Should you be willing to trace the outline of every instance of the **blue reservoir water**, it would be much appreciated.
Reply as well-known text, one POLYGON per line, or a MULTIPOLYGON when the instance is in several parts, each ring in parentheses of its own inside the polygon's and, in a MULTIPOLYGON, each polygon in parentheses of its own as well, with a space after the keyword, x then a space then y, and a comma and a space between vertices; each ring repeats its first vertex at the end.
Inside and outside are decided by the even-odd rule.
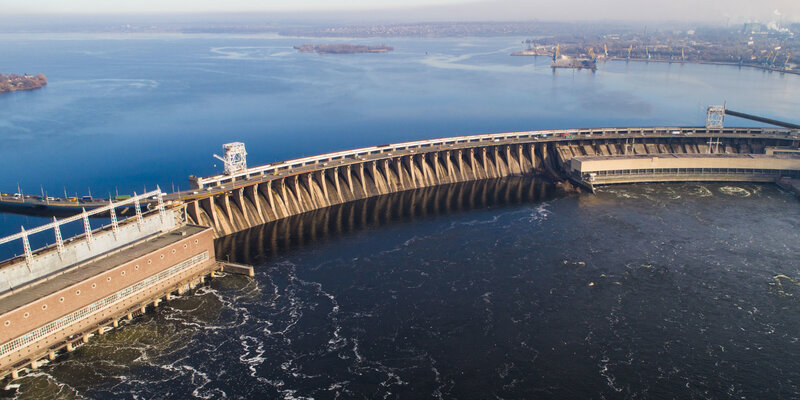
MULTIPOLYGON (((248 397, 267 398, 489 398, 570 397, 574 398, 779 397, 798 397, 797 348, 798 214, 797 200, 771 186, 686 184, 623 187, 579 197, 533 196, 520 202, 499 200, 442 214, 437 204, 318 239, 270 238, 285 245, 254 241, 247 232, 219 244, 219 253, 257 266, 256 279, 226 277, 87 345, 73 355, 22 380, 22 387, 2 394, 24 398, 248 397)), ((254 36, 0 35, 1 72, 46 73, 49 83, 45 89, 0 95, 0 191, 10 191, 93 194, 187 187, 188 174, 209 175, 222 169, 211 156, 224 142, 245 141, 250 165, 338 150, 406 140, 490 132, 577 127, 703 124, 706 105, 727 102, 731 109, 797 122, 800 108, 800 77, 725 66, 608 62, 596 72, 549 69, 549 58, 511 57, 524 38, 388 39, 395 51, 387 54, 323 55, 296 53, 291 45, 332 40, 254 36)), ((40 218, 0 214, 0 236, 46 221, 40 218)), ((752 125, 730 118, 728 125, 752 125)))
POLYGON ((548 57, 513 57, 508 54, 520 48, 522 38, 394 39, 386 41, 396 49, 388 54, 322 55, 295 52, 291 45, 327 40, 267 36, 109 35, 5 35, 0 35, 1 69, 8 72, 46 73, 50 83, 42 90, 0 95, 0 191, 16 191, 18 183, 25 193, 86 194, 131 193, 160 185, 162 189, 186 188, 188 174, 207 175, 222 170, 210 154, 220 151, 220 144, 237 140, 247 143, 251 165, 289 158, 382 143, 465 134, 550 128, 647 125, 702 125, 706 105, 727 102, 731 108, 777 118, 796 119, 800 103, 800 77, 725 66, 608 62, 596 71, 550 70, 548 57))

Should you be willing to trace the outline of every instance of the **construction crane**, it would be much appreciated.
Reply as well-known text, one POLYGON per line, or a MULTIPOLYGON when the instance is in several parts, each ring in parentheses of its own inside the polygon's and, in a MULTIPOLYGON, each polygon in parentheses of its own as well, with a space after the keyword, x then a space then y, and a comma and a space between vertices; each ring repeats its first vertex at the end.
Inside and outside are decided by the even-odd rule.
POLYGON ((681 51, 681 58, 682 62, 685 61, 685 48, 682 48, 681 51))
POLYGON ((772 56, 773 52, 772 49, 766 57, 764 61, 764 66, 768 66, 769 65, 769 61, 772 56))
POLYGON ((627 55, 627 59, 630 60, 631 56, 632 48, 633 50, 633 45, 631 44, 628 50, 627 55))
POLYGON ((607 59, 608 55, 608 49, 606 44, 602 45, 604 46, 604 55, 607 59))
POLYGON ((785 70, 787 68, 791 55, 791 53, 787 53, 787 55, 783 65, 785 70))
POLYGON ((555 62, 558 58, 560 54, 560 44, 557 44, 557 45, 554 51, 553 56, 553 61, 555 62))
POLYGON ((649 52, 648 46, 646 46, 646 56, 649 61, 651 57, 651 56, 649 52))
POLYGON ((596 61, 596 55, 593 50, 594 49, 590 47, 588 51, 588 54, 592 60, 592 61, 596 61))

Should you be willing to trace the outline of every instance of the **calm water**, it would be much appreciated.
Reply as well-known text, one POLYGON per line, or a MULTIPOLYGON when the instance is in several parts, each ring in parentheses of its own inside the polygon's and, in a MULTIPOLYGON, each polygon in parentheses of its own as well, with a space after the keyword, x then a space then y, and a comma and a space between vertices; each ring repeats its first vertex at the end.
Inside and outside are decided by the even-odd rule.
MULTIPOLYGON (((217 244, 220 254, 257 266, 256 280, 227 276, 84 347, 69 357, 21 380, 22 387, 3 396, 26 398, 86 397, 93 398, 378 398, 510 398, 799 397, 798 338, 798 201, 770 186, 722 184, 651 185, 611 187, 594 196, 561 197, 545 184, 522 178, 418 192, 421 203, 398 194, 243 232, 217 244)), ((159 186, 185 188, 188 174, 208 175, 221 169, 210 156, 226 141, 246 141, 251 164, 402 140, 502 131, 591 126, 700 125, 706 105, 727 101, 732 109, 795 121, 800 104, 800 77, 730 67, 609 62, 596 71, 551 71, 547 58, 509 57, 523 38, 461 39, 392 39, 395 52, 381 55, 324 56, 295 53, 290 46, 315 40, 261 36, 0 36, 3 72, 44 72, 51 83, 43 90, 0 96, 0 190, 57 193, 121 193, 159 186)), ((0 236, 43 220, 0 213, 0 236)), ((0 254, 20 253, 8 246, 0 254)))

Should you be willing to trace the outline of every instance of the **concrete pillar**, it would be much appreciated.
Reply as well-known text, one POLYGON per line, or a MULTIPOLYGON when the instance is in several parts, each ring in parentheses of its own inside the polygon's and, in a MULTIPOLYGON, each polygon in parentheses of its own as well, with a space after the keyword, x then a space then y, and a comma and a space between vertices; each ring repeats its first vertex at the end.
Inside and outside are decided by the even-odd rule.
POLYGON ((404 181, 403 177, 402 168, 402 158, 398 158, 393 160, 393 162, 395 166, 396 172, 398 179, 399 186, 401 189, 405 189, 404 181))
POLYGON ((309 210, 308 209, 305 204, 305 202, 302 196, 302 192, 300 186, 299 176, 295 175, 291 185, 289 187, 289 191, 294 194, 294 198, 296 199, 297 209, 297 213, 302 213, 309 210))
POLYGON ((361 181, 363 193, 364 193, 364 197, 369 197, 369 196, 366 185, 365 174, 365 168, 364 163, 360 163, 359 166, 359 176, 361 181))
POLYGON ((213 197, 214 196, 211 196, 207 198, 208 208, 208 210, 216 231, 219 232, 221 231, 220 225, 216 211, 215 203, 213 197))
POLYGON ((223 196, 226 215, 227 217, 232 231, 227 233, 232 233, 238 230, 236 222, 231 210, 229 193, 225 193, 221 196, 223 196))
POLYGON ((74 351, 74 347, 72 343, 73 342, 67 342, 66 347, 67 352, 72 352, 74 351))
MULTIPOLYGON (((171 293, 167 293, 166 296, 166 301, 170 301, 172 300, 172 296, 171 293)), ((180 292, 180 288, 179 290, 179 294, 181 294, 180 292)))
POLYGON ((346 202, 343 196, 340 184, 339 175, 339 167, 335 167, 333 170, 334 182, 337 193, 340 203, 346 202))
POLYGON ((457 181, 457 177, 455 175, 454 166, 452 160, 452 153, 451 151, 447 151, 444 155, 448 178, 449 178, 450 182, 455 182, 457 181))
POLYGON ((104 333, 104 326, 103 328, 102 326, 97 329, 98 335, 103 335, 104 333))
POLYGON ((143 314, 146 313, 146 305, 142 305, 140 308, 140 312, 143 314))
POLYGON ((127 316, 126 316, 129 321, 130 321, 134 318, 133 317, 132 313, 128 313, 127 316))
POLYGON ((417 156, 412 154, 409 158, 409 167, 411 171, 412 175, 412 182, 414 188, 419 188, 423 186, 424 182, 422 177, 420 176, 421 172, 417 166, 416 163, 417 156))
POLYGON ((56 355, 54 351, 50 351, 48 354, 48 358, 50 361, 54 361, 56 357, 56 355))
POLYGON ((459 149, 456 152, 458 168, 458 173, 460 176, 460 180, 463 181, 467 180, 466 171, 464 167, 463 151, 459 149))
POLYGON ((330 205, 330 199, 326 181, 327 181, 325 173, 325 170, 320 170, 319 173, 319 183, 322 187, 322 189, 324 196, 325 205, 330 205))
POLYGON ((112 325, 114 328, 118 328, 119 326, 119 321, 116 319, 114 319, 112 323, 112 325))
POLYGON ((286 178, 282 178, 280 182, 280 197, 283 203, 285 212, 284 217, 287 217, 298 213, 297 209, 292 207, 292 202, 289 196, 287 187, 286 178))
POLYGON ((160 299, 157 299, 153 301, 153 305, 154 307, 158 307, 161 301, 160 299))
MULTIPOLYGON (((306 209, 306 211, 322 208, 322 204, 320 204, 319 200, 319 196, 315 187, 314 180, 313 172, 305 173, 307 191, 311 202, 310 208, 306 209)), ((302 190, 298 187, 298 191, 302 190)))
POLYGON ((15 369, 11 371, 11 376, 13 381, 14 380, 19 379, 19 371, 15 369))
MULTIPOLYGON (((267 197, 269 201, 270 207, 276 219, 280 218, 282 216, 277 211, 276 205, 276 201, 273 194, 272 181, 270 181, 266 187, 267 193, 267 197)), ((288 216, 288 211, 282 201, 279 207, 283 213, 283 216, 288 216)), ((283 180, 280 181, 283 182, 283 180)))
POLYGON ((82 337, 82 342, 84 343, 88 343, 89 339, 89 335, 88 334, 84 334, 82 337))
POLYGON ((350 189, 351 194, 355 197, 354 186, 352 180, 352 172, 351 165, 347 165, 346 168, 346 175, 349 189, 350 189))
POLYGON ((248 207, 246 206, 246 202, 244 192, 245 188, 243 187, 237 190, 238 205, 241 211, 243 217, 245 221, 246 227, 244 228, 248 228, 256 225, 256 221, 254 216, 251 216, 248 207))
POLYGON ((202 223, 200 219, 200 211, 199 200, 194 200, 196 201, 193 201, 190 207, 193 211, 195 221, 198 225, 202 223))
POLYGON ((375 184, 378 194, 383 194, 391 192, 384 184, 383 180, 377 167, 377 161, 372 161, 370 164, 370 169, 372 173, 373 180, 375 184))
POLYGON ((397 181, 392 177, 388 159, 383 159, 383 172, 388 188, 389 192, 393 192, 397 191, 397 181))
POLYGON ((421 154, 419 157, 421 171, 422 173, 422 178, 424 182, 423 186, 429 186, 431 183, 428 164, 426 160, 427 156, 425 154, 421 154))

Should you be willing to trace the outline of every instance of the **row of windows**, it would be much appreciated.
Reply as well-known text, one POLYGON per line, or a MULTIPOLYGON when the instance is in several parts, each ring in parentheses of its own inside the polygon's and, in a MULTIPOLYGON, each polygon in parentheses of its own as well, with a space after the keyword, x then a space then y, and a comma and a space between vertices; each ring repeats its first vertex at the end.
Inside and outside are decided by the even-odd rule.
MULTIPOLYGON (((30 314, 31 313, 27 312, 23 314, 24 319, 30 317, 30 314)), ((11 321, 5 321, 3 325, 7 327, 11 325, 11 321)), ((91 288, 96 289, 97 287, 97 283, 92 283, 91 288)), ((76 290, 75 294, 78 296, 81 294, 81 290, 76 290)), ((111 283, 112 278, 107 276, 106 281, 111 283)), ((46 304, 42 306, 42 310, 46 310, 48 306, 46 304)), ((125 277, 126 271, 122 270, 120 274, 125 277)), ((59 298, 59 302, 64 303, 64 297, 59 298)), ((139 270, 140 266, 137 264, 134 268, 135 270, 139 270)), ((172 249, 170 253, 174 254, 176 253, 176 249, 172 249)), ((150 264, 153 262, 149 258, 146 263, 150 264)), ((160 259, 164 259, 164 254, 160 254, 160 259)), ((188 244, 184 244, 183 246, 185 250, 188 246, 188 244)), ((199 240, 195 239, 195 243, 197 244, 199 240)))
MULTIPOLYGON (((771 175, 793 176, 798 174, 797 170, 755 169, 719 168, 675 168, 671 169, 629 169, 621 170, 599 171, 590 173, 599 176, 631 175, 652 174, 748 174, 771 175)), ((588 176, 590 172, 583 172, 583 176, 588 176)))
MULTIPOLYGON (((158 274, 137 283, 61 318, 7 343, 0 346, 0 356, 3 356, 19 348, 35 341, 53 332, 82 319, 111 305, 141 291, 146 288, 154 285, 182 271, 192 267, 208 259, 208 251, 205 251, 197 255, 163 271, 158 274)), ((10 325, 10 321, 5 321, 6 326, 10 325)))

